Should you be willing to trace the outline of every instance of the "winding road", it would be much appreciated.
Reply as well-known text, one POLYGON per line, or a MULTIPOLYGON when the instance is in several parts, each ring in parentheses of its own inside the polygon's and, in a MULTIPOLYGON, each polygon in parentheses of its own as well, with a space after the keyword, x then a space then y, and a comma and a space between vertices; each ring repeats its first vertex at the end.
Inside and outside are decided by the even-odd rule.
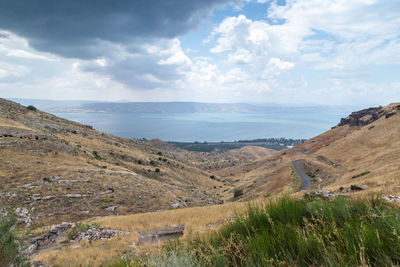
POLYGON ((299 160, 293 162, 293 165, 296 171, 296 172, 301 179, 302 183, 300 188, 299 191, 308 190, 312 188, 312 184, 308 175, 305 174, 303 170, 302 170, 298 164, 301 161, 299 160))

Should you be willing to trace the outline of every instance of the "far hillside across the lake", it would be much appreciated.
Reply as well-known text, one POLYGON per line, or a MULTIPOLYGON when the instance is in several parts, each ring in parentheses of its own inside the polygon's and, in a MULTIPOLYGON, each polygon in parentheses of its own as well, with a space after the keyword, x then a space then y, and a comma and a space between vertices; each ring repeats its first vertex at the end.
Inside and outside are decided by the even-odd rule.
MULTIPOLYGON (((17 102, 26 105, 33 105, 41 110, 52 113, 60 117, 90 125, 99 130, 123 137, 139 139, 160 139, 165 141, 182 142, 232 142, 242 140, 251 140, 265 138, 307 139, 327 131, 356 108, 347 106, 303 106, 239 104, 226 104, 182 102, 125 103, 110 103, 38 100, 30 100, 18 99, 17 102)), ((283 148, 280 145, 268 148, 283 148)))

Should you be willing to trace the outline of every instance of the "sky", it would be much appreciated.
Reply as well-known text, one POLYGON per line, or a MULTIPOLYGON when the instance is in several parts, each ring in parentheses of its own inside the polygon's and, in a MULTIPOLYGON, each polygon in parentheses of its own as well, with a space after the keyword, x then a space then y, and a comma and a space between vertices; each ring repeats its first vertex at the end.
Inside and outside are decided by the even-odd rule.
POLYGON ((394 0, 161 0, 84 0, 0 0, 0 97, 63 100, 131 101, 184 101, 230 103, 238 102, 257 103, 345 105, 383 105, 393 102, 400 102, 400 0, 394 0))

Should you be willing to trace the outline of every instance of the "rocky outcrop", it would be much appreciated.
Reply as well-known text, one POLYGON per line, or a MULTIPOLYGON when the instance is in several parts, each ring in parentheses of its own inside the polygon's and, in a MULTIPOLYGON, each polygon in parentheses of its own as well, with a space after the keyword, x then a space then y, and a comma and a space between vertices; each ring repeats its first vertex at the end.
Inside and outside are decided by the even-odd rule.
POLYGON ((335 190, 317 190, 309 192, 308 192, 303 196, 306 198, 311 199, 316 198, 329 199, 333 198, 337 196, 345 196, 347 193, 365 190, 369 189, 367 185, 350 185, 352 186, 346 188, 344 187, 340 187, 339 189, 335 190))
POLYGON ((185 227, 184 225, 172 225, 174 226, 157 229, 156 229, 150 232, 144 232, 140 234, 139 239, 139 244, 141 245, 147 243, 156 243, 160 241, 163 241, 172 239, 176 239, 182 236, 183 236, 184 231, 185 227))
POLYGON ((80 232, 75 236, 72 238, 70 242, 88 241, 91 242, 97 240, 103 240, 110 239, 116 236, 117 235, 129 233, 126 231, 115 230, 111 229, 99 228, 97 229, 90 229, 84 232, 80 232))
POLYGON ((399 204, 400 204, 400 198, 399 196, 387 195, 389 196, 384 196, 383 199, 389 202, 393 202, 399 204))
POLYGON ((398 106, 391 106, 390 108, 376 107, 366 109, 354 112, 353 112, 347 117, 346 118, 342 118, 338 126, 341 126, 348 125, 352 127, 360 126, 364 126, 370 124, 375 121, 381 118, 381 117, 385 117, 387 119, 391 117, 397 113, 400 109, 400 105, 396 105, 398 106))
POLYGON ((386 115, 386 111, 381 107, 376 107, 374 108, 370 108, 359 111, 353 112, 347 117, 346 118, 342 118, 338 126, 341 126, 348 125, 352 127, 359 126, 364 126, 369 124, 377 120, 381 117, 385 115, 386 115))
POLYGON ((23 223, 28 227, 32 224, 32 220, 30 216, 29 211, 27 208, 16 208, 15 211, 15 213, 18 219, 18 221, 23 223))
POLYGON ((30 253, 29 254, 41 249, 47 248, 54 244, 56 240, 61 234, 62 233, 67 231, 68 229, 69 224, 68 223, 64 223, 54 227, 54 228, 42 237, 40 238, 35 239, 29 247, 28 246, 27 253, 30 253))

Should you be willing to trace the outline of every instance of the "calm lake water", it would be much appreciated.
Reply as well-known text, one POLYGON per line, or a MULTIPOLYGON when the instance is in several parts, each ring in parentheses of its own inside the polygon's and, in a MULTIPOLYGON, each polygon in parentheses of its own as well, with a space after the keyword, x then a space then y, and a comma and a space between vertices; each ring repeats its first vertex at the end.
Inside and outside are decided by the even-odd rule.
POLYGON ((273 112, 266 114, 235 114, 213 113, 167 114, 133 113, 128 114, 114 113, 110 114, 104 113, 53 113, 57 116, 85 124, 92 125, 96 129, 119 136, 133 138, 144 138, 149 139, 156 138, 167 141, 183 141, 192 142, 197 141, 201 142, 206 141, 211 142, 245 140, 261 138, 279 137, 292 138, 310 138, 322 133, 339 123, 341 117, 345 117, 349 114, 348 110, 331 110, 327 111, 315 110, 316 111, 298 112, 273 112))

